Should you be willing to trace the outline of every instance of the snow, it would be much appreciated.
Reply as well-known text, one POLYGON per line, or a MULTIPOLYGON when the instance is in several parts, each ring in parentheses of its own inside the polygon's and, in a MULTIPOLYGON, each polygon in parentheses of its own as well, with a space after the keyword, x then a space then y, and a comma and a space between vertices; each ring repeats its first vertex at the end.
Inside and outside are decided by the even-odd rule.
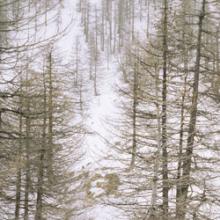
MULTIPOLYGON (((63 55, 64 53, 68 60, 71 55, 73 47, 78 37, 79 39, 80 51, 80 59, 83 66, 83 73, 87 83, 88 89, 84 95, 88 105, 84 115, 84 122, 87 132, 84 142, 84 147, 85 155, 81 166, 86 166, 92 174, 97 172, 101 172, 101 169, 105 167, 114 167, 117 163, 117 161, 111 164, 111 160, 108 159, 113 154, 112 146, 116 145, 118 140, 112 132, 112 122, 120 111, 118 104, 120 103, 120 98, 116 88, 120 83, 121 72, 118 69, 118 63, 119 57, 115 56, 110 56, 109 60, 107 60, 105 53, 101 52, 97 73, 97 84, 98 95, 94 95, 93 86, 93 80, 89 79, 88 48, 83 31, 81 23, 81 18, 76 6, 77 1, 65 0, 64 3, 64 12, 63 19, 65 24, 69 24, 69 21, 72 19, 71 27, 68 29, 68 33, 58 43, 59 49, 60 47, 63 55), (74 16, 70 19, 73 14, 74 16)), ((108 220, 129 219, 118 209, 108 205, 104 205, 99 202, 86 211, 84 218, 98 220, 108 220)), ((138 39, 146 39, 146 24, 145 26, 146 17, 141 21, 138 19, 135 20, 135 34, 138 39)), ((93 183, 93 187, 91 191, 98 196, 104 192, 93 183)), ((209 119, 202 118, 199 118, 203 132, 207 129, 205 124, 209 119)), ((89 2, 98 7, 101 5, 101 0, 92 0, 89 2)), ((218 143, 219 139, 219 134, 212 135, 212 142, 218 143)), ((172 118, 168 122, 176 127, 178 118, 172 118)), ((159 16, 156 16, 156 10, 151 13, 151 17, 155 18, 155 24, 158 19, 159 21, 159 16)), ((208 157, 212 155, 208 151, 202 152, 201 150, 200 154, 208 157)), ((155 31, 155 27, 150 22, 150 28, 149 26, 152 35, 155 31)), ((177 136, 173 135, 173 144, 175 144, 177 136)), ((182 79, 177 77, 175 80, 181 83, 182 79)), ((207 107, 204 102, 202 108, 206 109, 207 107)), ((215 126, 212 131, 216 130, 215 126)), ((75 216, 73 220, 77 220, 75 216)))

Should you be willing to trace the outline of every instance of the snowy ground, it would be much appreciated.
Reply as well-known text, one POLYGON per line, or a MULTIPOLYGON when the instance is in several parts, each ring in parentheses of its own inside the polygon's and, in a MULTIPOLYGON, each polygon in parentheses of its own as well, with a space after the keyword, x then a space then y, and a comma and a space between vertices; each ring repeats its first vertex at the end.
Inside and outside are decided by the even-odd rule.
MULTIPOLYGON (((63 14, 64 23, 69 24, 69 22, 72 18, 72 22, 68 30, 68 34, 59 42, 59 47, 66 57, 70 57, 76 43, 76 39, 79 39, 80 50, 79 53, 84 76, 86 78, 87 90, 84 95, 88 106, 83 116, 85 119, 83 123, 85 124, 87 130, 87 134, 85 137, 83 149, 85 153, 84 159, 82 162, 82 166, 89 168, 90 172, 95 172, 95 170, 100 170, 104 167, 113 167, 117 162, 116 160, 113 165, 109 163, 108 156, 111 155, 113 150, 111 148, 117 141, 115 136, 112 132, 112 122, 119 112, 118 103, 120 103, 120 98, 116 88, 120 83, 120 72, 118 69, 118 58, 113 56, 109 58, 108 62, 104 52, 101 53, 97 74, 97 85, 98 95, 95 97, 93 90, 93 80, 89 80, 88 73, 88 48, 82 28, 81 21, 81 16, 79 12, 77 12, 77 1, 65 0, 63 4, 65 13, 63 14)), ((104 206, 100 204, 96 204, 82 217, 79 218, 85 220, 90 219, 94 220, 118 220, 122 216, 119 210, 110 206, 104 206)), ((135 26, 139 33, 138 36, 146 37, 146 27, 145 23, 140 24, 140 20, 135 26)), ((99 0, 90 0, 90 3, 99 7, 102 2, 99 0)), ((94 187, 94 191, 98 194, 99 190, 94 187)), ((123 219, 128 219, 124 217, 123 219)))

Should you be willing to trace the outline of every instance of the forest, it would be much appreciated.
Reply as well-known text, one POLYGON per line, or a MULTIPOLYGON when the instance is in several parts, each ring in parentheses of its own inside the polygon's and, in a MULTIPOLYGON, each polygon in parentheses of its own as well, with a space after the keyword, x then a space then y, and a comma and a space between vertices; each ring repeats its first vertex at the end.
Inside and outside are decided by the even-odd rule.
POLYGON ((0 0, 0 220, 220 220, 220 0, 0 0))

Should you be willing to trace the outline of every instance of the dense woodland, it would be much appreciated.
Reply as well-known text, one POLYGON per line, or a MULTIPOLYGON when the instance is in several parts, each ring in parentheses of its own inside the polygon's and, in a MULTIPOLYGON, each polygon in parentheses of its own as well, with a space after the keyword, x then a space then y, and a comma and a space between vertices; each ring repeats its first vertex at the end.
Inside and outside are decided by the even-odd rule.
POLYGON ((220 0, 17 0, 0 0, 0 220, 121 220, 220 220, 220 17, 220 0))

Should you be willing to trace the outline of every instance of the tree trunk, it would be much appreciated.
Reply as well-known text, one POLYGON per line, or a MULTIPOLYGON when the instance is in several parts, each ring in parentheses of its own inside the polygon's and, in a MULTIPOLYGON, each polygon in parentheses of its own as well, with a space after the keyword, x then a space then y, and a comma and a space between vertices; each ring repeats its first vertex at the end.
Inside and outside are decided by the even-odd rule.
POLYGON ((48 75, 49 91, 48 102, 48 147, 48 153, 47 151, 48 157, 48 167, 49 181, 53 182, 52 181, 53 171, 53 91, 52 66, 52 52, 50 52, 49 57, 49 61, 48 59, 49 64, 48 75))
POLYGON ((198 97, 199 79, 200 73, 201 51, 202 31, 204 16, 205 18, 205 10, 206 0, 203 0, 202 5, 202 10, 199 16, 199 24, 198 22, 199 27, 198 34, 197 43, 196 62, 194 75, 193 86, 192 103, 190 117, 189 125, 187 142, 187 146, 185 155, 183 163, 183 171, 181 181, 181 200, 182 208, 178 214, 177 218, 180 220, 184 220, 185 218, 186 213, 187 199, 188 189, 190 185, 190 181, 191 167, 193 151, 194 139, 196 131, 197 108, 198 102, 198 97))
POLYGON ((26 151, 26 165, 25 182, 25 193, 24 210, 24 220, 28 220, 29 218, 29 202, 30 184, 30 119, 29 115, 30 109, 30 104, 28 99, 27 101, 27 108, 26 123, 25 121, 26 127, 26 139, 25 143, 26 151))
POLYGON ((94 95, 96 96, 98 95, 97 88, 97 70, 98 54, 98 23, 97 8, 95 8, 95 57, 94 72, 94 95))
MULTIPOLYGON (((159 166, 161 142, 161 127, 160 110, 160 106, 158 102, 156 102, 157 116, 157 147, 154 158, 154 168, 153 183, 152 190, 151 207, 151 211, 150 215, 153 220, 156 220, 157 218, 155 211, 157 211, 156 204, 157 206, 158 188, 158 184, 159 166)), ((156 99, 157 100, 159 100, 159 74, 158 69, 155 65, 155 89, 156 95, 155 93, 156 99)))
POLYGON ((135 65, 133 73, 133 98, 132 115, 132 128, 133 132, 132 137, 132 156, 131 163, 131 167, 132 169, 135 163, 137 147, 137 137, 136 133, 137 127, 136 129, 137 110, 138 100, 137 102, 138 96, 137 98, 138 81, 138 70, 137 66, 138 66, 135 62, 135 65))
POLYGON ((164 9, 163 10, 163 70, 162 91, 162 181, 163 187, 162 191, 163 201, 163 219, 166 220, 168 219, 168 195, 169 191, 168 180, 168 162, 167 141, 167 62, 168 58, 167 55, 168 51, 167 38, 168 33, 167 29, 168 23, 167 25, 168 9, 168 1, 164 0, 163 5, 164 9))
POLYGON ((188 74, 188 54, 187 49, 185 43, 187 42, 186 37, 185 29, 187 28, 186 23, 187 22, 185 17, 187 12, 187 3, 185 0, 183 3, 183 17, 184 15, 183 22, 183 31, 182 35, 183 49, 183 53, 184 73, 184 86, 182 95, 181 100, 181 111, 180 122, 179 141, 179 145, 178 160, 177 175, 177 179, 176 198, 176 216, 178 219, 179 213, 180 213, 182 208, 181 197, 181 177, 182 173, 183 153, 183 145, 184 125, 184 119, 185 107, 184 107, 186 95, 187 80, 188 74))
POLYGON ((46 130, 47 124, 46 126, 47 114, 47 99, 46 84, 45 73, 44 76, 44 80, 43 78, 44 88, 44 97, 43 110, 44 114, 43 121, 43 127, 42 140, 40 152, 39 163, 38 167, 39 167, 38 171, 38 175, 37 192, 37 196, 36 209, 35 220, 42 220, 43 198, 43 187, 44 171, 44 167, 46 148, 45 150, 46 142, 46 130))
MULTIPOLYGON (((19 142, 18 159, 17 157, 18 161, 18 164, 16 184, 16 197, 15 214, 15 220, 19 220, 20 213, 21 197, 21 162, 22 146, 22 117, 20 114, 19 125, 19 132, 20 138, 19 142)), ((21 104, 22 106, 22 102, 20 99, 21 104)))

